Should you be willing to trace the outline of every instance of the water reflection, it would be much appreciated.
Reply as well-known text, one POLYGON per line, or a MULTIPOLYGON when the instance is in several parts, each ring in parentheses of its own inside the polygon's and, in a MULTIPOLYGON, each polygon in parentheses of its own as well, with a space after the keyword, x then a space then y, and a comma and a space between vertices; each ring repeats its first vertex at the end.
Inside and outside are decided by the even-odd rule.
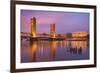
POLYGON ((36 59, 36 50, 37 46, 36 42, 30 42, 30 47, 32 51, 33 59, 32 59, 35 63, 36 59))
POLYGON ((82 54, 82 48, 81 47, 79 48, 68 48, 70 49, 66 51, 69 52, 72 54, 82 54))
POLYGON ((72 60, 78 60, 89 59, 89 48, 88 41, 65 41, 67 40, 63 41, 29 41, 23 40, 21 43, 21 62, 38 62, 53 61, 57 61, 72 60))

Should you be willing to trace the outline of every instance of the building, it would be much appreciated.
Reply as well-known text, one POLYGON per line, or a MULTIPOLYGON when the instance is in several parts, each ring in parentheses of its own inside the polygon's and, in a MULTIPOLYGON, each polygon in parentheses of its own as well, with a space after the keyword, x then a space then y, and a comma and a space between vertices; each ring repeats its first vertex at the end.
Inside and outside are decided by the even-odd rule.
POLYGON ((72 37, 87 37, 88 36, 88 32, 73 32, 72 35, 72 37))
POLYGON ((72 38, 72 33, 66 33, 64 34, 60 35, 65 38, 72 38))
POLYGON ((50 37, 55 38, 56 35, 55 30, 55 24, 53 23, 51 24, 50 25, 50 37))
POLYGON ((36 37, 36 18, 34 17, 33 16, 30 20, 30 32, 32 37, 36 37))

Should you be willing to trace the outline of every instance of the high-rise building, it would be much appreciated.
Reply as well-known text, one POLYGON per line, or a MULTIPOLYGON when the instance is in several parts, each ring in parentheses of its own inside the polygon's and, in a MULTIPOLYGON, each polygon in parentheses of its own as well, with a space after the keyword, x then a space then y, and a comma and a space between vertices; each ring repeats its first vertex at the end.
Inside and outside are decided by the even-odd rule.
POLYGON ((30 29, 31 35, 32 37, 36 37, 36 18, 34 17, 33 16, 30 20, 30 29))
POLYGON ((53 23, 51 24, 50 25, 50 36, 53 38, 55 38, 56 34, 55 33, 55 24, 53 23))

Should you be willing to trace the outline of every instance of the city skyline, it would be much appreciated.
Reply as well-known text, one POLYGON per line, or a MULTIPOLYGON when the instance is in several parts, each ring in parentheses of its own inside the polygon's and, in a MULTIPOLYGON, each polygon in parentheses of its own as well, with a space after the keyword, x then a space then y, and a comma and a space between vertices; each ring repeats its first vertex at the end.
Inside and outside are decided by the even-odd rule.
POLYGON ((21 32, 30 32, 30 19, 31 17, 35 17, 37 20, 36 19, 37 31, 39 33, 48 33, 49 35, 50 31, 50 24, 53 23, 54 23, 56 28, 55 31, 57 34, 69 33, 74 32, 79 32, 77 31, 84 32, 89 32, 89 13, 80 13, 76 12, 78 13, 72 12, 61 12, 45 11, 29 10, 21 10, 21 32))

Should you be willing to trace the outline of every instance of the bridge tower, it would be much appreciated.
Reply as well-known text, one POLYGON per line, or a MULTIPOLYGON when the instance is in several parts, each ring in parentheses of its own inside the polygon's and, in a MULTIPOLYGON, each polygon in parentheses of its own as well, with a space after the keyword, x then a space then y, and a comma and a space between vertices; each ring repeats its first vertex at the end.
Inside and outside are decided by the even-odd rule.
POLYGON ((33 17, 31 18, 30 19, 30 29, 31 37, 36 37, 36 19, 37 18, 33 17))
POLYGON ((51 38, 55 38, 56 34, 55 33, 55 24, 53 23, 51 24, 50 25, 50 36, 51 38))

